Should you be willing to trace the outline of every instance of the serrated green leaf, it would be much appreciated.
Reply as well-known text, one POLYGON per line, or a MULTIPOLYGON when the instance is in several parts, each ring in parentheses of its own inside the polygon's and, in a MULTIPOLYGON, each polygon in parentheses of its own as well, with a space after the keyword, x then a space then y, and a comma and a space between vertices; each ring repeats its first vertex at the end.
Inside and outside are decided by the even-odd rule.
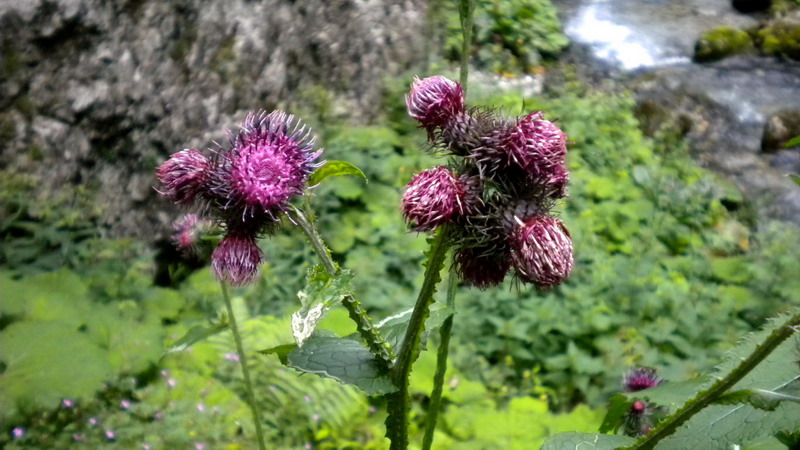
MULTIPOLYGON (((783 401, 772 411, 755 408, 748 404, 722 405, 712 405, 700 411, 669 437, 659 443, 658 449, 715 448, 728 448, 734 445, 745 446, 767 436, 772 436, 780 432, 800 429, 800 403, 783 401)), ((733 390, 761 389, 783 393, 794 388, 798 375, 796 360, 796 350, 800 344, 800 334, 796 333, 780 345, 763 361, 738 383, 734 386, 733 390)), ((772 321, 765 331, 751 334, 729 354, 725 362, 719 366, 717 378, 725 376, 745 357, 775 329, 787 321, 785 316, 772 321)))
POLYGON ((288 365, 288 354, 298 346, 295 344, 283 344, 285 345, 280 345, 267 349, 257 352, 267 355, 275 354, 283 365, 288 365))
POLYGON ((307 184, 310 186, 314 186, 319 184, 326 179, 333 176, 344 176, 346 175, 359 177, 367 181, 366 175, 356 166, 346 161, 328 161, 325 165, 319 168, 312 173, 307 184))
MULTIPOLYGON (((727 393, 719 397, 716 402, 718 404, 732 405, 739 404, 748 404, 756 408, 768 411, 773 411, 784 401, 800 403, 800 397, 783 393, 761 389, 746 389, 727 393)), ((799 375, 792 383, 798 383, 799 375)))
POLYGON ((601 425, 599 431, 602 433, 613 433, 617 431, 621 425, 625 416, 630 409, 634 401, 629 399, 623 394, 617 394, 611 398, 609 407, 601 425))
POLYGON ((630 445, 634 443, 636 439, 626 436, 572 432, 558 434, 546 440, 540 450, 611 450, 630 445))
MULTIPOLYGON (((286 365, 303 372, 312 373, 344 383, 353 385, 361 389, 368 395, 388 394, 397 390, 388 377, 388 371, 372 353, 360 343, 351 339, 335 337, 321 337, 313 336, 307 340, 303 346, 291 349, 286 356, 286 365)), ((266 351, 276 354, 280 357, 282 351, 287 350, 286 346, 280 346, 266 351)))
POLYGON ((800 175, 792 174, 790 174, 789 177, 798 185, 800 185, 800 175))
MULTIPOLYGON (((381 335, 393 348, 398 349, 401 347, 413 309, 413 307, 399 313, 385 318, 375 326, 379 328, 381 335)), ((444 305, 438 307, 435 305, 430 309, 430 314, 426 322, 425 330, 421 339, 421 345, 424 350, 427 336, 430 331, 438 329, 449 315, 453 313, 452 309, 444 305)))
POLYGON ((170 353, 183 351, 187 349, 192 345, 209 337, 217 334, 228 329, 229 325, 226 323, 207 325, 196 325, 192 327, 180 338, 168 346, 167 350, 164 353, 165 355, 170 353))
POLYGON ((354 277, 350 270, 342 270, 335 276, 330 276, 321 264, 309 269, 306 288, 298 293, 302 308, 292 315, 292 332, 299 347, 313 334, 317 326, 331 308, 341 303, 346 296, 352 295, 353 291, 351 284, 354 277))

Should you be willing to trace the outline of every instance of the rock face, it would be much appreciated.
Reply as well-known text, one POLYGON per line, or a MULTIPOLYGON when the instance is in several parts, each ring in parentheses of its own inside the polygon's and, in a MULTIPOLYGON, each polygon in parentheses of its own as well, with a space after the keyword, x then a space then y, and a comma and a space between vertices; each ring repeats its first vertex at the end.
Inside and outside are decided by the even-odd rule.
POLYGON ((97 201, 106 205, 105 224, 111 235, 152 235, 154 227, 169 221, 170 214, 156 212, 167 208, 154 194, 153 168, 175 151, 188 147, 204 148, 221 139, 251 109, 289 108, 301 93, 321 88, 333 94, 337 107, 355 120, 364 120, 376 112, 383 76, 406 72, 426 57, 422 50, 425 8, 422 0, 391 2, 376 0, 225 0, 169 0, 0 0, 0 170, 28 172, 41 177, 43 193, 68 184, 85 184, 98 193, 97 201))

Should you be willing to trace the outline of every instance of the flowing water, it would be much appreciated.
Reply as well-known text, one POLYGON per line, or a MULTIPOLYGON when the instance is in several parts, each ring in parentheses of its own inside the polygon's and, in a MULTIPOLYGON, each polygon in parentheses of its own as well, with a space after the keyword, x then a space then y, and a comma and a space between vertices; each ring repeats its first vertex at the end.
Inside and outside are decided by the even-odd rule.
POLYGON ((692 122, 705 122, 687 137, 698 161, 732 180, 769 217, 800 222, 800 190, 787 179, 786 173, 800 173, 800 152, 791 149, 767 155, 761 151, 761 140, 766 120, 779 111, 800 110, 800 63, 752 55, 739 56, 713 63, 697 64, 691 61, 695 41, 704 31, 717 26, 744 28, 755 26, 766 16, 740 14, 732 8, 730 0, 564 0, 556 3, 562 11, 565 31, 573 43, 574 51, 589 57, 580 59, 586 71, 603 70, 636 92, 637 100, 654 102, 668 109, 702 110, 701 120, 689 114, 692 122))

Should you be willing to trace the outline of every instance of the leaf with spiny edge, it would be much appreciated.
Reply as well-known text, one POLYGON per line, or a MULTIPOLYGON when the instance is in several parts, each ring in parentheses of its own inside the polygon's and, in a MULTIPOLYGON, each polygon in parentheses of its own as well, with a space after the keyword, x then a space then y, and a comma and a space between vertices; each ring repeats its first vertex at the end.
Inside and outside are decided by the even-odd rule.
MULTIPOLYGON (((747 445, 767 436, 773 436, 778 433, 800 429, 800 405, 792 401, 782 401, 772 412, 754 407, 749 404, 716 404, 708 406, 692 417, 671 435, 659 442, 659 450, 694 448, 726 448, 732 445, 747 445)), ((800 346, 800 333, 795 333, 783 342, 756 367, 734 386, 734 390, 745 390, 760 389, 783 393, 797 388, 798 371, 797 362, 797 350, 800 346)), ((770 334, 785 324, 789 317, 784 315, 770 321, 763 331, 750 334, 743 339, 741 343, 728 354, 726 360, 718 367, 716 378, 725 377, 761 344, 770 334)), ((695 400, 690 400, 682 408, 688 407, 695 400)))
POLYGON ((540 450, 612 450, 633 444, 636 440, 628 436, 570 432, 561 433, 547 439, 542 446, 540 450))
POLYGON ((334 276, 329 275, 322 265, 316 265, 308 270, 307 283, 306 288, 298 293, 302 308, 292 315, 292 327, 293 335, 297 344, 302 347, 304 343, 314 332, 318 324, 333 307, 341 303, 344 298, 353 294, 352 281, 354 277, 350 270, 341 270, 334 276))

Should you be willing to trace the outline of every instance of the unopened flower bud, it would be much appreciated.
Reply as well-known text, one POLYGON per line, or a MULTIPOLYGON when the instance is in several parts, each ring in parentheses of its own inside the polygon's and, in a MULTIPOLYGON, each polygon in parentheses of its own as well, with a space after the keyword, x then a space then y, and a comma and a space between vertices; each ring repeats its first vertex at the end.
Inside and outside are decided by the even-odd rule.
POLYGON ((422 79, 415 77, 409 94, 406 98, 407 109, 410 116, 419 122, 431 135, 435 129, 443 127, 451 120, 464 111, 464 103, 463 90, 459 84, 443 76, 435 76, 422 79))
POLYGON ((402 200, 402 208, 404 216, 416 231, 429 231, 444 223, 450 223, 474 209, 474 205, 479 201, 475 191, 477 187, 470 178, 465 176, 459 177, 454 174, 445 166, 439 166, 434 168, 425 170, 415 175, 406 187, 402 200))
POLYGON ((204 188, 206 182, 209 176, 209 163, 205 156, 195 149, 186 149, 172 155, 167 161, 157 168, 157 176, 163 187, 161 194, 173 201, 180 204, 187 204, 192 202, 204 188))
POLYGON ((518 275, 522 281, 534 284, 541 288, 547 288, 558 285, 569 276, 574 266, 572 241, 566 228, 560 220, 544 216, 534 216, 524 221, 518 218, 518 227, 511 237, 511 252, 513 264, 518 275))
POLYGON ((259 266, 262 261, 262 253, 255 241, 254 237, 229 233, 221 241, 212 254, 212 270, 217 278, 233 286, 241 286, 251 283, 255 279, 259 266))

